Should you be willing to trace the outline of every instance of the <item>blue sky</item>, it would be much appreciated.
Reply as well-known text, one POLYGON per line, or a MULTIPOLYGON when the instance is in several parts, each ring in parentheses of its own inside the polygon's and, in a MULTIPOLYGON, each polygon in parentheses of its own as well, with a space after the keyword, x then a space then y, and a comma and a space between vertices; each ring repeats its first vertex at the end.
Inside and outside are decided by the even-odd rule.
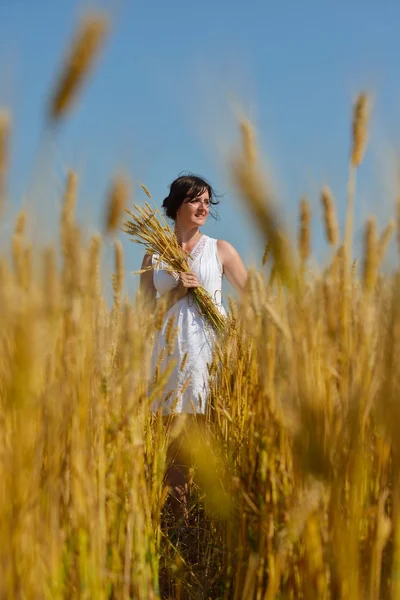
MULTIPOLYGON (((66 168, 76 168, 80 177, 79 218, 90 233, 101 227, 105 195, 111 175, 122 168, 136 181, 144 181, 159 204, 167 193, 169 183, 184 169, 206 176, 219 192, 226 193, 219 208, 220 222, 210 221, 204 232, 232 242, 248 264, 261 258, 263 249, 245 210, 230 188, 226 161, 237 143, 237 129, 232 108, 233 100, 244 108, 257 127, 263 155, 276 188, 281 209, 295 236, 298 198, 307 196, 313 208, 313 240, 315 253, 322 261, 326 253, 318 196, 321 184, 329 183, 336 197, 341 218, 344 212, 352 101, 360 90, 369 90, 374 98, 369 151, 360 172, 356 236, 359 241, 361 222, 371 211, 377 213, 381 227, 393 212, 394 188, 394 158, 400 131, 400 40, 398 33, 400 6, 395 0, 380 2, 353 0, 288 2, 207 0, 196 2, 177 0, 128 0, 94 5, 110 10, 114 18, 112 32, 92 76, 83 89, 78 102, 53 141, 43 172, 46 184, 42 211, 38 213, 41 240, 55 235, 59 197, 66 168)), ((8 216, 2 226, 5 232, 15 211, 24 201, 29 208, 32 175, 37 165, 46 102, 65 48, 81 13, 89 6, 73 0, 0 0, 0 103, 13 111, 13 147, 8 216)), ((140 266, 141 250, 121 236, 126 252, 126 266, 129 272, 140 266)), ((144 198, 136 186, 134 199, 140 203, 144 198)), ((134 290, 135 279, 129 276, 128 290, 134 290)))

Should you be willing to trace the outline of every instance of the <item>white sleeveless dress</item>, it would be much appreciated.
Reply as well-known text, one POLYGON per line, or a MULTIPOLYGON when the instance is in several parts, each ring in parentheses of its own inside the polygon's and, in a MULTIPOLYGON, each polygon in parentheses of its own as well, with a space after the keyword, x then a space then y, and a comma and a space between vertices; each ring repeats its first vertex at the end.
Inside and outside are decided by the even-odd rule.
MULTIPOLYGON (((215 335, 211 326, 201 314, 195 304, 190 292, 167 311, 161 330, 156 333, 152 362, 154 375, 157 364, 160 377, 172 360, 175 364, 164 389, 161 404, 162 412, 165 416, 171 413, 189 413, 204 414, 206 410, 207 397, 209 389, 209 378, 208 365, 212 360, 212 354, 215 335), (173 327, 178 328, 174 344, 168 350, 166 336, 169 320, 173 316, 173 327), (164 348, 164 355, 160 361, 160 354, 164 348)), ((222 304, 222 288, 223 268, 217 250, 217 240, 203 235, 192 250, 189 265, 199 282, 210 294, 221 313, 225 314, 222 304)), ((152 258, 154 284, 159 296, 171 291, 178 283, 178 276, 165 271, 165 263, 159 260, 158 254, 152 258)), ((160 401, 156 401, 152 407, 154 412, 159 411, 160 401)))

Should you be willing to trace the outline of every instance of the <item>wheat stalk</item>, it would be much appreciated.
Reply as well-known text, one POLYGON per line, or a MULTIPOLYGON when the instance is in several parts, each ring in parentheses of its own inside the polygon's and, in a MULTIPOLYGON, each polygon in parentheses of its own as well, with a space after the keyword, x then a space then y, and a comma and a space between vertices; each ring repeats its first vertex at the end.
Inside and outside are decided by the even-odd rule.
POLYGON ((351 158, 352 166, 359 167, 364 157, 367 143, 368 133, 368 123, 370 108, 370 101, 368 95, 365 93, 361 93, 358 97, 354 106, 353 121, 353 142, 351 158))
POLYGON ((308 202, 305 198, 302 198, 300 203, 299 244, 299 253, 302 264, 306 262, 310 254, 310 239, 311 235, 310 228, 311 214, 311 210, 310 206, 308 202))
POLYGON ((262 259, 262 265, 264 266, 267 262, 271 252, 270 244, 267 242, 265 246, 264 253, 262 259))
POLYGON ((377 273, 378 260, 379 256, 378 251, 378 244, 376 232, 376 223, 375 219, 371 217, 367 221, 365 229, 365 246, 364 257, 363 280, 363 284, 366 290, 371 291, 375 285, 377 273))
POLYGON ((108 198, 105 223, 105 229, 107 234, 111 233, 117 229, 122 219, 124 209, 125 209, 128 203, 130 192, 130 187, 127 179, 121 175, 118 175, 112 183, 108 198))
POLYGON ((123 250, 121 242, 117 240, 114 245, 115 253, 115 264, 116 286, 118 293, 122 290, 124 279, 124 259, 123 250))
POLYGON ((339 232, 334 200, 331 190, 326 186, 321 190, 321 201, 323 208, 323 212, 325 228, 325 233, 328 243, 333 247, 337 245, 339 238, 339 232))
POLYGON ((67 172, 66 184, 64 194, 63 205, 62 209, 61 222, 63 228, 67 227, 73 223, 74 219, 74 213, 76 205, 77 197, 77 191, 78 179, 76 173, 71 170, 67 172))
POLYGON ((379 262, 382 263, 388 248, 391 239, 396 227, 395 219, 390 219, 389 222, 383 231, 379 240, 378 245, 378 252, 379 262))
POLYGON ((279 219, 274 204, 273 192, 270 184, 262 176, 256 167, 254 158, 255 134, 251 125, 248 121, 241 122, 242 143, 241 152, 234 156, 231 167, 231 176, 236 186, 257 226, 264 235, 274 257, 274 265, 282 280, 289 285, 294 281, 294 268, 290 242, 284 231, 282 224, 279 219))
POLYGON ((352 239, 353 231, 354 209, 356 178, 356 168, 360 166, 366 150, 369 113, 369 98, 366 93, 361 93, 358 97, 354 106, 353 115, 352 140, 352 147, 348 181, 347 200, 347 206, 344 238, 347 261, 352 261, 352 239))
POLYGON ((3 209, 5 190, 5 181, 8 163, 8 159, 10 127, 10 116, 8 112, 4 110, 0 110, 0 213, 3 209))
POLYGON ((145 193, 148 198, 151 199, 152 197, 150 192, 146 186, 142 183, 141 182, 141 187, 145 193))
POLYGON ((81 22, 58 80, 51 98, 48 111, 50 120, 57 123, 67 113, 76 97, 78 91, 94 62, 98 54, 106 33, 109 27, 109 19, 103 14, 99 12, 90 12, 81 22))

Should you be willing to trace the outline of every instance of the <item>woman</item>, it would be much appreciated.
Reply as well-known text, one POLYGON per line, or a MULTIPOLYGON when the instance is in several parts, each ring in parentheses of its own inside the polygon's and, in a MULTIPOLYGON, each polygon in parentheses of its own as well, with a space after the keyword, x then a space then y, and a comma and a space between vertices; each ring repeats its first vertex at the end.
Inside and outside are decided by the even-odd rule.
MULTIPOLYGON (((224 313, 222 305, 222 280, 224 275, 236 291, 242 293, 247 277, 247 272, 237 251, 226 241, 213 239, 201 233, 200 228, 205 225, 210 212, 210 207, 218 203, 213 190, 208 181, 193 175, 183 175, 171 183, 169 195, 164 199, 163 206, 166 216, 174 221, 176 236, 182 248, 189 256, 190 273, 168 273, 158 256, 146 254, 143 260, 142 269, 150 269, 141 274, 141 288, 152 303, 156 300, 157 293, 166 299, 168 308, 161 331, 157 334, 153 354, 153 368, 157 365, 161 374, 170 361, 174 361, 174 367, 168 379, 162 404, 153 407, 155 411, 161 410, 163 415, 195 414, 205 415, 208 391, 208 365, 212 360, 214 334, 206 318, 201 315, 193 301, 190 291, 200 285, 209 292, 219 310, 224 313), (171 326, 178 328, 175 342, 170 352, 164 351, 164 360, 159 360, 161 349, 166 349, 171 331, 171 326)), ((172 460, 167 473, 167 479, 172 491, 173 508, 176 516, 185 516, 188 466, 179 465, 177 455, 172 460)), ((172 448, 169 453, 179 453, 178 448, 172 448)))

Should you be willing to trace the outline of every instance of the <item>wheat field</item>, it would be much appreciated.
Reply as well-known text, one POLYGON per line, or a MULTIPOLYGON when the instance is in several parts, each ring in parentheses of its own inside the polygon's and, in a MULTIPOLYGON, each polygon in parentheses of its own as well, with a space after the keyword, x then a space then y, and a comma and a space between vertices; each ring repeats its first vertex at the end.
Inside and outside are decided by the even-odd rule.
MULTIPOLYGON (((328 187, 321 189, 321 211, 331 258, 318 273, 309 270, 311 211, 306 198, 300 201, 298 241, 290 242, 257 153, 254 130, 245 120, 240 124, 242 141, 229 166, 232 182, 267 244, 259 269, 250 271, 246 292, 240 300, 229 299, 228 321, 218 340, 210 369, 211 393, 206 423, 165 422, 150 413, 151 402, 162 397, 167 372, 150 381, 151 338, 162 320, 163 306, 151 315, 139 293, 131 300, 122 293, 125 275, 122 244, 116 240, 112 305, 101 295, 101 250, 105 237, 120 229, 130 201, 128 182, 122 177, 114 179, 105 211, 105 234, 88 237, 74 217, 79 194, 79 177, 72 171, 67 174, 57 244, 43 248, 29 240, 26 213, 18 214, 9 248, 0 258, 0 599, 244 599, 399 600, 400 592, 399 366, 400 362, 400 271, 382 275, 381 267, 389 241, 395 234, 400 247, 398 215, 380 233, 372 216, 365 225, 363 261, 355 266, 352 251, 357 172, 367 146, 369 110, 368 97, 361 93, 354 107, 345 231, 339 231, 334 200, 328 187), (172 521, 164 475, 168 443, 182 435, 192 462, 190 527, 182 531, 172 521)), ((50 127, 66 116, 107 29, 105 18, 92 15, 81 27, 48 107, 50 127)), ((4 207, 10 123, 6 112, 0 114, 0 200, 4 207)))

